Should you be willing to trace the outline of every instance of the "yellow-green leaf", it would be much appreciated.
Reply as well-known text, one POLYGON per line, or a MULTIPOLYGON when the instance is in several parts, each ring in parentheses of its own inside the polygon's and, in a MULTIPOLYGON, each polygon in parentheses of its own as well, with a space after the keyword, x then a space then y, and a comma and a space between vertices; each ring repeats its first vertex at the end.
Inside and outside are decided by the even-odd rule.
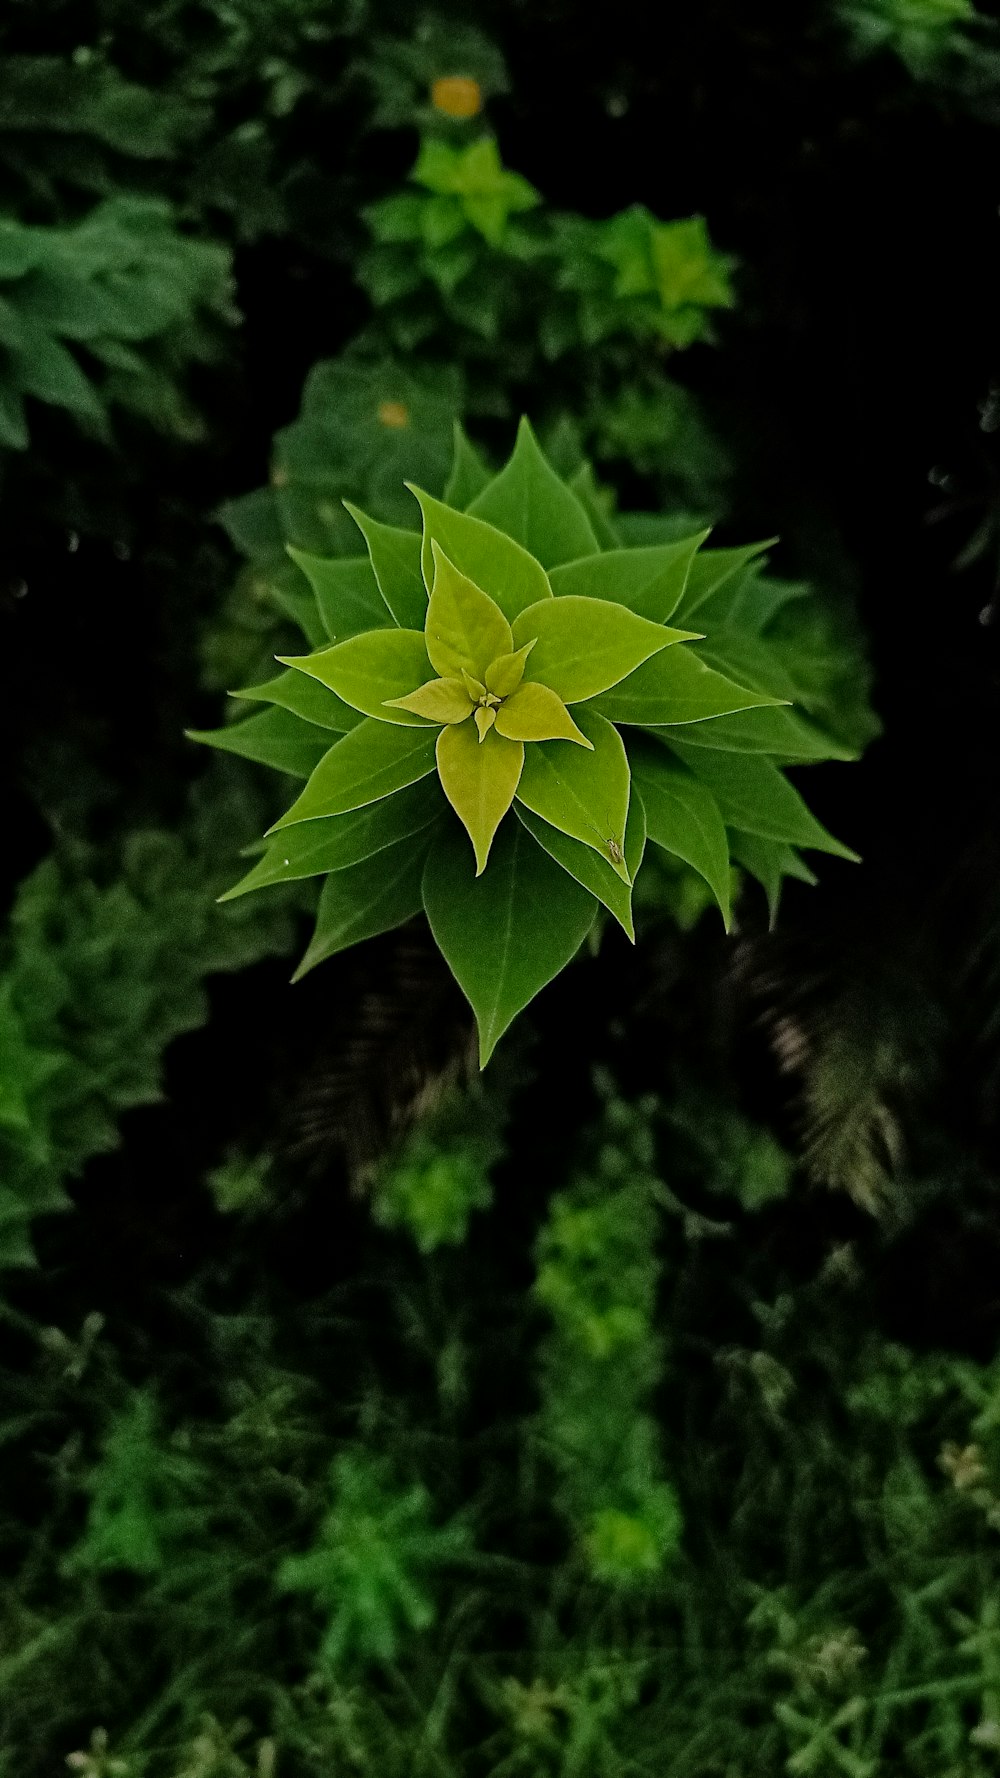
POLYGON ((475 852, 478 876, 485 869, 494 836, 499 825, 512 803, 521 775, 524 758, 524 746, 488 731, 481 740, 472 724, 442 728, 436 746, 437 769, 446 796, 468 832, 475 852))
POLYGON ((406 708, 387 706, 387 700, 404 698, 428 680, 431 669, 422 632, 394 629, 367 632, 314 654, 301 657, 280 657, 284 663, 320 681, 356 710, 384 722, 412 726, 422 722, 422 717, 406 708))
POLYGON ((422 779, 434 770, 436 730, 428 726, 410 730, 367 719, 331 747, 313 772, 299 799, 271 829, 272 833, 304 821, 318 819, 362 807, 422 779))
POLYGON ((528 606, 552 596, 548 578, 540 563, 514 540, 484 521, 457 511, 430 496, 413 484, 406 483, 420 504, 424 521, 421 563, 426 586, 432 586, 434 567, 430 543, 435 540, 460 571, 488 592, 510 622, 528 606))
POLYGON ((426 649, 432 665, 441 676, 461 678, 463 669, 482 681, 488 665, 501 655, 512 651, 511 629, 502 611, 486 593, 455 566, 435 541, 432 545, 434 576, 426 623, 426 649))
POLYGON ((500 656, 490 664, 486 671, 485 680, 485 688, 496 695, 506 697, 515 691, 522 681, 527 659, 534 646, 534 641, 530 641, 516 651, 500 656))
POLYGON ((571 741, 590 749, 592 745, 582 733, 563 702, 549 687, 530 680, 520 685, 496 711, 496 727, 499 734, 510 739, 531 742, 554 740, 571 741))
POLYGON ((612 724, 588 709, 578 711, 580 727, 594 750, 589 752, 556 741, 528 746, 517 792, 517 799, 553 826, 603 855, 625 882, 630 880, 624 854, 624 836, 629 807, 630 773, 624 746, 612 724))
POLYGON ((428 682, 413 692, 400 699, 392 700, 393 706, 408 710, 417 715, 437 723, 458 723, 467 719, 472 713, 474 705, 464 681, 458 678, 439 678, 428 682))
POLYGON ((520 614, 513 624, 514 641, 519 647, 533 637, 537 643, 531 657, 531 677, 551 687, 567 704, 582 701, 609 690, 655 654, 678 642, 690 639, 687 632, 673 630, 642 617, 613 602, 574 595, 542 601, 520 614))

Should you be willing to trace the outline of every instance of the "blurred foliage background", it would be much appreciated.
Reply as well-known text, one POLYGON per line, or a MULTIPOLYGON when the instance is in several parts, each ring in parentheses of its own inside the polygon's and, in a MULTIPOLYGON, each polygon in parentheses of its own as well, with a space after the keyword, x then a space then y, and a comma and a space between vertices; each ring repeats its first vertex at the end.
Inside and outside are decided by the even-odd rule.
POLYGON ((496 0, 421 13, 385 0, 8 0, 0 25, 0 726, 4 747, 0 968, 0 1773, 173 1778, 514 1778, 987 1776, 1000 1763, 1000 920, 995 729, 1000 561, 997 153, 1000 33, 968 0, 812 0, 806 5, 593 8, 496 0), (182 730, 221 721, 225 689, 267 674, 305 612, 286 544, 329 555, 354 550, 346 497, 393 521, 404 477, 441 491, 459 418, 486 462, 500 461, 524 408, 594 517, 628 510, 631 542, 713 526, 716 546, 775 534, 773 610, 802 703, 864 761, 803 768, 812 807, 865 857, 783 887, 741 858, 736 936, 724 940, 693 874, 661 874, 634 953, 612 935, 571 969, 479 1081, 463 1002, 417 926, 286 985, 311 907, 309 884, 218 906, 243 850, 282 803, 271 772, 191 747, 182 730))

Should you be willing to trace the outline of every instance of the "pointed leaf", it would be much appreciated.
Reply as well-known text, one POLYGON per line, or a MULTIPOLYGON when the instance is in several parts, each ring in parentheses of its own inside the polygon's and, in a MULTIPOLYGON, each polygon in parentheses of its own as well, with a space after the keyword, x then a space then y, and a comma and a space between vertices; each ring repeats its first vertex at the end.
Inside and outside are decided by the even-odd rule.
POLYGON ((624 881, 630 880, 624 858, 624 835, 629 806, 630 772, 624 745, 613 726, 588 708, 577 711, 580 728, 593 747, 592 753, 559 741, 530 745, 526 750, 524 766, 517 792, 518 800, 553 826, 605 856, 624 881))
MULTIPOLYGON (((635 941, 631 885, 618 875, 606 857, 555 828, 515 799, 515 810, 519 819, 545 851, 611 912, 631 941, 635 941)), ((646 838, 645 818, 641 800, 633 786, 625 835, 625 860, 632 883, 641 864, 646 838)))
POLYGON ((613 722, 651 727, 682 725, 781 702, 770 695, 737 685, 706 666, 690 645, 661 652, 596 700, 593 706, 613 722))
POLYGON ((484 519, 522 544, 546 568, 590 554, 600 547, 582 504, 549 464, 526 418, 521 419, 513 453, 503 469, 475 498, 468 509, 472 515, 484 519))
POLYGON ((571 961, 594 921, 596 900, 539 847, 518 822, 512 822, 498 835, 489 871, 476 877, 462 835, 442 835, 430 852, 423 880, 423 900, 434 938, 475 1012, 480 1034, 480 1064, 484 1067, 503 1033, 531 999, 571 961))
POLYGON ((394 628, 370 631, 311 655, 300 657, 281 657, 284 663, 313 678, 336 693, 349 706, 379 720, 411 727, 424 720, 407 709, 387 707, 385 701, 407 696, 431 677, 423 633, 394 628))
POLYGON ((792 877, 814 886, 818 880, 793 848, 779 842, 731 829, 729 834, 730 848, 734 861, 758 881, 765 890, 769 912, 769 925, 773 928, 777 918, 784 877, 792 877))
POLYGON ((824 851, 857 862, 857 854, 830 835, 811 813, 800 795, 770 760, 762 757, 689 748, 671 735, 668 745, 712 792, 727 826, 734 826, 747 833, 793 845, 824 851))
POLYGON ((490 481, 490 472, 463 430, 457 418, 454 422, 454 455, 449 478, 444 490, 443 500, 446 505, 464 511, 490 481))
POLYGON ((686 632, 672 630, 634 614, 623 606, 601 600, 572 595, 533 605, 513 622, 514 641, 519 647, 534 637, 536 644, 531 656, 530 677, 551 687, 567 704, 589 699, 616 685, 656 653, 685 638, 686 632))
POLYGON ((371 517, 346 500, 343 504, 360 529, 368 547, 372 566, 384 603, 400 627, 408 629, 423 629, 426 615, 427 592, 421 571, 421 533, 380 522, 371 517))
POLYGON ((403 840, 376 855, 330 875, 321 892, 314 935, 292 979, 296 982, 323 960, 361 941, 397 927, 420 912, 422 878, 429 842, 426 833, 403 840))
POLYGON ((736 548, 700 551, 692 563, 678 614, 685 621, 691 621, 701 606, 718 587, 741 571, 748 563, 774 545, 779 540, 773 537, 760 542, 736 548))
POLYGON ((757 709, 687 726, 684 737, 686 744, 729 751, 767 754, 789 764, 831 760, 852 760, 858 757, 857 750, 848 748, 805 721, 789 708, 780 706, 757 709))
POLYGON ((653 743, 639 743, 629 751, 633 777, 644 803, 648 838, 692 867, 708 883, 719 905, 728 931, 731 916, 729 847, 723 819, 710 791, 690 773, 672 762, 664 750, 653 743))
POLYGON ((795 702, 796 686, 785 665, 766 639, 739 631, 727 626, 706 637, 697 651, 711 667, 742 684, 767 692, 775 697, 795 702))
POLYGON ((569 479, 569 484, 584 507, 601 550, 614 550, 620 547, 624 541, 617 528, 617 524, 606 508, 612 505, 610 496, 599 487, 591 463, 584 461, 569 479))
POLYGON ((270 579, 266 584, 268 596, 304 635, 311 648, 322 648, 330 638, 321 618, 315 595, 296 575, 295 584, 290 585, 278 577, 270 579))
POLYGON ((298 777, 308 777, 331 748, 331 733, 280 707, 273 707, 237 723, 214 731, 185 730, 188 738, 298 777))
POLYGON ((297 824, 364 807, 431 774, 435 764, 434 751, 437 729, 408 730, 368 719, 347 734, 328 751, 293 807, 271 828, 272 833, 297 824))
POLYGON ((741 634, 760 635, 789 603, 809 597, 811 588, 804 582, 787 582, 765 574, 763 560, 757 560, 749 564, 719 586, 702 601, 698 609, 698 625, 710 634, 721 628, 731 628, 741 634))
POLYGON ((507 697, 516 690, 523 680, 526 662, 534 646, 533 640, 521 648, 508 654, 498 656, 485 671, 485 688, 490 692, 501 697, 507 697))
POLYGON ((426 586, 431 587, 434 572, 431 544, 435 540, 458 569, 493 598, 509 622, 529 606, 551 596, 551 588, 542 565, 517 543, 492 526, 470 515, 457 512, 408 482, 411 491, 419 501, 424 519, 422 570, 426 586))
POLYGON ((444 802, 440 786, 433 776, 360 809, 290 827, 267 842, 266 853, 240 882, 219 899, 226 902, 258 889, 348 868, 400 841, 427 828, 443 812, 444 802))
POLYGON ((485 869, 496 830, 511 806, 522 771, 525 750, 521 744, 488 731, 481 737, 471 723, 441 729, 436 748, 437 769, 445 794, 467 831, 475 852, 478 876, 485 869))
POLYGON ((382 596, 368 557, 348 558, 324 558, 296 549, 289 545, 287 553, 308 579, 315 596, 324 631, 331 640, 341 641, 359 633, 391 626, 393 618, 382 596))
POLYGON ((428 682, 403 698, 392 701, 394 705, 437 723, 453 724, 465 721, 472 715, 474 703, 463 679, 453 678, 438 678, 428 682))
POLYGON ((359 713, 316 680, 298 671, 288 669, 269 681, 230 693, 235 698, 269 703, 278 705, 319 726, 345 733, 360 721, 359 713))
POLYGON ((644 548, 614 549, 554 568, 549 575, 553 592, 557 598, 572 594, 620 603, 636 613, 657 623, 665 623, 672 616, 682 597, 692 562, 700 545, 709 534, 705 529, 677 542, 644 548))
POLYGON ((511 739, 529 742, 566 739, 590 749, 591 744, 582 733, 562 701, 549 687, 532 681, 524 683, 508 697, 496 712, 496 727, 499 734, 511 739))
POLYGON ((431 544, 435 569, 426 622, 426 649, 432 665, 440 676, 460 678, 464 669, 482 681, 488 665, 499 655, 510 653, 512 649, 511 630, 506 618, 494 601, 452 563, 435 541, 431 544))

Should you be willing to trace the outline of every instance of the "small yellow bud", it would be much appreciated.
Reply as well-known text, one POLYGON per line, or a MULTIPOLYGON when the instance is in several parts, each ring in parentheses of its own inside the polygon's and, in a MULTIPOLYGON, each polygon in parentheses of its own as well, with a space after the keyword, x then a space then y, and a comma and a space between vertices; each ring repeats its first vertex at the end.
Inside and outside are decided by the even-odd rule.
POLYGON ((409 410, 404 403, 396 400, 385 400, 378 405, 377 416, 381 424, 392 429, 401 429, 407 427, 410 422, 409 410))
POLYGON ((445 115, 457 119, 468 119, 477 116, 482 109, 483 99, 481 89, 478 82, 470 76, 453 75, 436 78, 431 87, 431 98, 433 106, 445 115))

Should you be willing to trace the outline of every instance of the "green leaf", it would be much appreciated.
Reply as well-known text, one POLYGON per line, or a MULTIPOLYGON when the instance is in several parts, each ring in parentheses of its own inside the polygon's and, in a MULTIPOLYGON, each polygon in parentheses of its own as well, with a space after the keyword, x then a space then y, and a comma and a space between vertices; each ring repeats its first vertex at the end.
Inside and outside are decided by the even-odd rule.
POLYGON ((548 687, 536 682, 522 683, 505 701, 496 712, 497 733, 510 739, 528 742, 540 742, 550 740, 568 740, 588 748, 590 744, 574 721, 562 700, 548 687))
POLYGON ((330 875, 321 892, 314 935, 292 979, 295 983, 323 960, 361 941, 398 927, 421 911, 421 888, 428 841, 425 835, 405 839, 371 857, 330 875))
POLYGON ((635 614, 623 606, 574 594, 529 607, 513 624, 514 641, 519 647, 535 638, 530 667, 531 678, 547 685, 568 704, 590 699, 616 685, 649 657, 688 637, 686 632, 672 630, 635 614))
POLYGON ((626 881, 630 880, 624 858, 624 835, 629 806, 630 778, 628 759, 620 736, 611 724, 587 707, 577 712, 581 729, 594 748, 592 753, 560 741, 539 743, 528 746, 517 794, 518 800, 550 824, 608 858, 615 871, 626 881))
POLYGON ((705 665, 691 646, 666 650, 645 663, 623 681, 595 700, 593 706, 613 722, 650 727, 662 727, 699 722, 743 710, 772 705, 780 700, 735 684, 705 665))
MULTIPOLYGON (((618 874, 605 856, 556 829, 515 799, 515 811, 519 819, 544 850, 612 913, 631 941, 635 941, 631 885, 618 874)), ((645 816, 641 800, 633 787, 625 833, 625 861, 632 883, 640 867, 646 840, 645 816)))
POLYGON ((482 134, 466 147, 458 149, 436 137, 427 137, 422 143, 417 162, 410 175, 411 179, 433 191, 460 197, 466 217, 493 245, 500 245, 511 213, 532 208, 540 202, 539 195, 525 178, 502 167, 495 138, 482 134))
POLYGON ((527 660, 534 646, 533 640, 516 651, 496 657, 487 668, 484 678, 485 689, 501 697, 509 697, 522 683, 527 660))
POLYGON ((243 879, 219 899, 226 902, 261 888, 345 869, 426 828, 443 812, 444 800, 437 780, 429 777, 360 809, 291 827, 268 841, 266 852, 243 879))
POLYGON ((568 486, 559 478, 544 455, 526 418, 521 418, 514 450, 506 466, 476 497, 469 507, 470 514, 491 523, 523 545, 546 569, 591 554, 600 548, 583 506, 568 486))
POLYGON ((284 664, 318 680, 351 707, 381 721, 410 727, 424 721, 407 709, 386 708, 386 700, 404 697, 415 690, 431 676, 423 633, 393 628, 367 632, 308 656, 280 658, 284 664))
POLYGON ((693 867, 709 885, 719 905, 728 931, 731 917, 729 848, 724 822, 711 792, 693 775, 670 760, 663 749, 652 743, 639 742, 629 753, 633 776, 645 808, 648 839, 693 867))
POLYGON ((272 707, 245 720, 214 731, 185 730, 187 738, 299 777, 309 777, 331 747, 330 732, 302 719, 287 709, 272 707))
POLYGON ((425 719, 441 724, 457 724, 466 720, 473 714, 474 700, 463 678, 438 678, 428 682, 403 698, 393 701, 396 706, 408 710, 425 719))
POLYGON ((446 505, 464 511, 490 481, 490 471, 466 435, 460 423, 457 419, 454 423, 454 456, 448 481, 445 487, 443 498, 446 505))
POLYGON ((320 616, 315 596, 305 585, 290 586, 273 577, 268 584, 268 593, 280 610, 287 616, 303 634, 311 648, 322 648, 328 640, 328 634, 320 616))
POLYGON ((406 730, 368 718, 337 742, 318 766, 295 805, 269 830, 274 833, 296 824, 364 807, 429 775, 435 768, 434 747, 437 733, 436 729, 406 730))
POLYGON ((829 834, 811 813, 802 798, 772 762, 766 758, 690 748, 671 736, 668 745, 712 792, 726 825, 763 838, 827 852, 857 863, 858 855, 829 834))
POLYGON ((484 872, 496 831, 511 805, 521 776, 525 750, 521 743, 504 738, 491 731, 481 738, 472 723, 442 728, 437 741, 436 756, 438 772, 444 792, 471 839, 475 853, 478 876, 484 872))
POLYGON ((426 619, 426 651, 436 672, 445 678, 461 678, 463 669, 481 681, 489 664, 512 651, 511 629, 502 611, 490 596, 454 565, 435 540, 431 542, 434 576, 426 619))
POLYGON ((543 599, 551 597, 551 588, 543 566, 515 541, 482 520, 448 507, 412 484, 406 483, 420 504, 424 522, 424 531, 421 564, 425 585, 432 586, 434 568, 431 545, 435 541, 460 572, 489 593, 510 623, 523 610, 543 599))
POLYGON ((773 929, 777 917, 784 877, 792 877, 814 886, 818 880, 793 848, 776 841, 730 829, 729 840, 733 860, 758 881, 764 888, 768 903, 770 924, 773 929))
POLYGON ((25 322, 27 349, 8 347, 14 381, 20 390, 45 402, 65 408, 90 425, 99 437, 108 437, 107 417, 99 396, 70 351, 40 325, 25 322))
POLYGON ((371 517, 346 500, 346 509, 360 529, 368 547, 372 566, 383 600, 399 626, 406 629, 423 629, 427 611, 427 592, 421 571, 421 532, 386 524, 371 517))
POLYGON ((700 545, 710 533, 706 530, 676 542, 643 548, 614 549, 554 568, 549 576, 555 597, 573 594, 622 604, 639 615, 658 623, 666 623, 680 603, 691 566, 700 545))
POLYGON ((702 642, 698 652, 710 666, 739 682, 792 702, 796 701, 796 687, 782 660, 774 652, 768 641, 760 637, 726 627, 715 631, 702 642))
POLYGON ((313 555, 289 545, 286 552, 306 576, 314 592, 323 628, 331 640, 342 641, 357 634, 391 626, 393 618, 381 594, 371 563, 367 557, 349 558, 325 558, 313 555))
POLYGON ((608 497, 598 484, 592 466, 589 462, 583 462, 569 479, 568 484, 579 499, 585 510, 600 547, 605 550, 619 549, 623 541, 611 516, 606 508, 608 497))
POLYGON ((743 635, 760 635, 789 604, 811 597, 809 583, 780 580, 765 573, 763 561, 757 560, 747 565, 703 600, 698 611, 698 625, 713 636, 716 630, 730 628, 743 635))
POLYGON ((359 714, 329 689, 300 671, 288 669, 269 681, 230 693, 235 698, 278 705, 319 726, 345 733, 358 724, 359 714))
POLYGON ((774 545, 779 540, 773 537, 764 541, 736 548, 700 551, 692 562, 678 614, 686 621, 691 621, 700 607, 720 585, 741 571, 748 563, 774 545))
POLYGON ((806 763, 832 759, 845 761, 858 758, 857 751, 843 745, 803 720, 793 710, 779 706, 725 716, 704 723, 688 725, 684 739, 687 744, 726 751, 759 753, 773 756, 787 763, 806 763))
POLYGON ((29 441, 29 434, 25 414, 23 401, 19 393, 8 385, 0 386, 0 446, 13 449, 25 449, 29 441))
POLYGON ((485 1067, 498 1041, 520 1011, 571 961, 590 929, 596 912, 595 899, 539 847, 519 823, 510 823, 497 837, 490 870, 475 877, 465 842, 459 834, 444 834, 430 852, 423 879, 423 900, 434 938, 475 1012, 480 1036, 480 1065, 485 1067))

